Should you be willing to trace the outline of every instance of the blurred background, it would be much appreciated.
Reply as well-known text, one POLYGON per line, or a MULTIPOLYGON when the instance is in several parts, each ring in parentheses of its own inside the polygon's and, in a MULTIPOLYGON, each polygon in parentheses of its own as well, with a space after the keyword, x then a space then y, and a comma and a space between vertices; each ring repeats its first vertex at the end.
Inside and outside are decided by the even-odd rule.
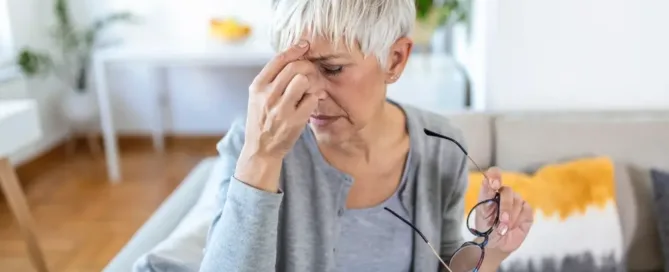
MULTIPOLYGON (((248 84, 274 53, 266 36, 271 13, 271 0, 195 0, 187 1, 165 0, 0 0, 0 148, 0 156, 7 164, 3 192, 7 201, 0 203, 0 271, 34 271, 40 262, 29 256, 44 256, 50 271, 123 271, 125 266, 107 267, 115 256, 131 264, 136 255, 119 253, 151 216, 157 214, 178 186, 190 179, 209 180, 211 170, 201 170, 203 161, 216 155, 215 144, 225 133, 233 120, 245 114, 248 84), (39 245, 24 242, 31 232, 37 233, 39 245)), ((520 168, 525 164, 505 162, 505 158, 524 156, 543 162, 575 155, 599 154, 668 171, 669 137, 669 32, 668 0, 458 0, 435 2, 417 21, 416 47, 407 70, 396 84, 389 86, 389 98, 453 117, 485 164, 520 168), (531 113, 529 126, 511 126, 506 131, 528 129, 517 146, 500 140, 507 136, 494 133, 497 114, 515 114, 531 113), (537 119, 564 125, 563 116, 596 121, 557 128, 537 119), (431 13, 447 11, 443 20, 432 20, 431 13), (571 142, 578 135, 596 142, 571 142), (550 155, 538 155, 545 146, 551 146, 550 155), (647 144, 637 148, 627 146, 632 143, 647 144), (626 134, 613 141, 609 136, 626 134), (539 141, 553 136, 558 137, 547 142, 539 141), (568 151, 554 151, 569 145, 568 151)), ((136 252, 146 252, 155 246, 157 242, 140 245, 136 252)), ((653 235, 656 247, 653 254, 660 254, 658 234, 653 235)), ((660 266, 658 261, 641 261, 650 268, 660 266)), ((194 197, 181 207, 192 207, 199 197, 194 197)), ((648 190, 642 201, 649 202, 653 194, 648 190)), ((172 210, 184 216, 190 209, 172 210)))

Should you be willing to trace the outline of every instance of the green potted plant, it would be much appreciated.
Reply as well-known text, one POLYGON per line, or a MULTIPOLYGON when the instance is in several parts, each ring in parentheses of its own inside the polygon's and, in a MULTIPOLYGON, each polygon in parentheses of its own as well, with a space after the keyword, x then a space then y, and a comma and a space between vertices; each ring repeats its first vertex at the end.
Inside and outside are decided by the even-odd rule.
POLYGON ((449 28, 454 26, 455 24, 468 22, 469 18, 470 0, 415 0, 416 8, 416 26, 413 38, 416 44, 427 47, 431 40, 434 33, 437 28, 444 27, 449 28))
MULTIPOLYGON (((471 0, 415 0, 417 17, 415 30, 412 37, 419 50, 427 51, 430 47, 433 36, 438 28, 442 28, 451 33, 455 25, 459 24, 463 24, 468 27, 471 7, 471 0)), ((471 107, 472 99, 471 80, 468 72, 464 65, 453 57, 454 64, 463 77, 464 81, 464 95, 465 99, 464 104, 466 108, 471 107)))
POLYGON ((56 22, 52 30, 52 37, 56 47, 48 51, 40 51, 27 47, 19 51, 16 62, 25 76, 29 77, 44 76, 51 73, 67 91, 63 99, 62 109, 65 116, 72 123, 92 122, 96 118, 97 110, 97 101, 93 92, 90 88, 89 75, 93 50, 113 44, 108 41, 101 41, 100 34, 115 24, 135 22, 136 17, 128 12, 113 13, 96 20, 90 25, 81 29, 77 28, 70 16, 66 0, 56 0, 54 6, 54 13, 56 22))

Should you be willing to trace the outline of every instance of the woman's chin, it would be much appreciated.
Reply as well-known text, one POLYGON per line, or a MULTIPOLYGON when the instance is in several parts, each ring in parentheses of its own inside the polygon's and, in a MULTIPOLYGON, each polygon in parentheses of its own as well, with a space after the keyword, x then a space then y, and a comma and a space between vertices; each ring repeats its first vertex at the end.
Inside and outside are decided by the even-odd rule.
POLYGON ((343 139, 346 130, 340 128, 334 123, 326 125, 325 126, 312 123, 309 123, 310 127, 319 142, 335 143, 339 142, 343 139))
POLYGON ((322 136, 325 137, 331 137, 335 135, 336 134, 334 129, 333 129, 329 126, 321 126, 313 123, 309 123, 309 125, 314 134, 320 137, 322 136))

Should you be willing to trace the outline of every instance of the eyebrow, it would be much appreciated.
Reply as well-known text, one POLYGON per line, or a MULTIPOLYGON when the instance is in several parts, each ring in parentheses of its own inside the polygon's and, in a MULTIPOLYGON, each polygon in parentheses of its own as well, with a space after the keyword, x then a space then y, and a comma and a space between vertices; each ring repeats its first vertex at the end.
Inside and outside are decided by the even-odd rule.
POLYGON ((307 57, 306 59, 310 61, 324 61, 332 59, 341 58, 345 57, 345 55, 343 54, 329 54, 325 55, 322 55, 314 57, 307 57))

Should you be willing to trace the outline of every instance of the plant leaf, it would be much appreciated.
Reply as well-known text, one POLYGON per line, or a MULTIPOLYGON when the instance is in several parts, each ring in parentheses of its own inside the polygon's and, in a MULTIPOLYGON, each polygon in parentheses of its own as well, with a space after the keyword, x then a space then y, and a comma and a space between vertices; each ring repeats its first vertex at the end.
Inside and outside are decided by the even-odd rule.
POLYGON ((41 73, 45 71, 51 67, 52 62, 50 58, 47 54, 41 52, 37 52, 32 50, 28 48, 23 48, 20 52, 17 59, 17 63, 21 69, 23 73, 29 76, 33 76, 37 74, 41 73))
POLYGON ((116 13, 110 14, 100 19, 96 20, 90 28, 85 32, 84 37, 85 44, 89 47, 93 47, 97 40, 98 35, 109 27, 115 24, 124 22, 131 23, 137 22, 137 18, 132 14, 128 12, 120 12, 116 13))
POLYGON ((67 1, 65 0, 56 0, 54 7, 54 12, 58 22, 58 24, 64 28, 72 28, 71 21, 69 14, 67 1))
POLYGON ((417 19, 418 19, 422 20, 427 18, 430 12, 434 5, 434 4, 433 0, 415 0, 416 8, 416 13, 417 19))

